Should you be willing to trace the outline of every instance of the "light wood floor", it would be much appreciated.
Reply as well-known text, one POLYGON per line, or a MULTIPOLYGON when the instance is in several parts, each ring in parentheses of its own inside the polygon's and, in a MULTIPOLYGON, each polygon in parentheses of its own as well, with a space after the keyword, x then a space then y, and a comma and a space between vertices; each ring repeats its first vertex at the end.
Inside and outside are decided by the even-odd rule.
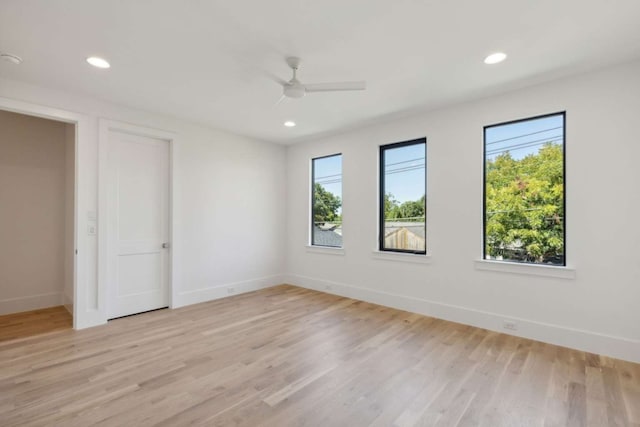
POLYGON ((62 306, 54 307, 0 316, 0 342, 10 340, 16 340, 36 335, 41 335, 50 332, 62 330, 70 330, 72 327, 72 317, 68 311, 62 306))
POLYGON ((115 320, 104 326, 81 331, 67 330, 0 343, 0 425, 125 426, 165 425, 252 426, 475 426, 526 426, 530 425, 571 426, 640 425, 640 365, 630 363, 470 327, 286 285, 175 310, 158 311, 115 320))

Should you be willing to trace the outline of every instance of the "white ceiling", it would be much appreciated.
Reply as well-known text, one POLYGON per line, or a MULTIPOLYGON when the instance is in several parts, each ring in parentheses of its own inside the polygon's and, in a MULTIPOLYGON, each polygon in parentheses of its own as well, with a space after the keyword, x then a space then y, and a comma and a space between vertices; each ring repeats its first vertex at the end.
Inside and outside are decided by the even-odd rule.
POLYGON ((359 126, 380 119, 449 104, 640 57, 640 0, 171 0, 1 0, 0 5, 0 51, 17 54, 25 60, 19 67, 0 61, 0 77, 88 95, 121 104, 175 116, 268 141, 290 143, 359 126), (304 83, 366 79, 369 88, 364 92, 316 93, 297 100, 287 99, 274 107, 282 92, 270 75, 288 79, 291 73, 283 59, 292 54, 304 59, 299 76, 304 83), (113 68, 106 70, 93 69, 84 62, 91 54, 109 59, 113 68), (488 66, 482 63, 486 54, 500 50, 510 55, 503 64, 488 66), (298 127, 284 128, 284 120, 296 120, 298 127))

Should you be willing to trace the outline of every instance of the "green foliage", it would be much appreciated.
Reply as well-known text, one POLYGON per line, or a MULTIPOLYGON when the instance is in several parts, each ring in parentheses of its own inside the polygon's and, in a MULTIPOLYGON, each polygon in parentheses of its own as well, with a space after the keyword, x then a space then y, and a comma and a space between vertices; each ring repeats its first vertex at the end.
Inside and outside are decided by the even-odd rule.
POLYGON ((395 218, 393 213, 398 207, 399 203, 394 197, 392 193, 386 193, 384 196, 384 213, 385 219, 391 219, 395 218))
POLYGON ((486 210, 487 214, 486 235, 486 253, 495 257, 505 249, 523 251, 528 260, 541 263, 544 258, 564 254, 564 244, 563 157, 562 146, 549 143, 543 146, 537 154, 529 155, 519 160, 514 160, 508 152, 486 162, 486 210))
POLYGON ((331 222, 340 221, 340 215, 337 213, 341 206, 341 198, 328 191, 319 183, 315 183, 314 186, 313 214, 314 222, 331 222))
POLYGON ((406 201, 401 204, 397 201, 391 193, 387 193, 384 197, 385 219, 388 220, 401 219, 410 218, 414 220, 418 220, 417 218, 425 216, 425 194, 419 199, 415 201, 406 201))

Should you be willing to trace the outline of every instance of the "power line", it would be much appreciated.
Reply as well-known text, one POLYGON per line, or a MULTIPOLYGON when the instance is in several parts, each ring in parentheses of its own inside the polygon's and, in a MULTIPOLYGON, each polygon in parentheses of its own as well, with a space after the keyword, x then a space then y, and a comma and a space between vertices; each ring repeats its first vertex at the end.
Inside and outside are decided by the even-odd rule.
POLYGON ((326 178, 330 178, 343 175, 341 174, 343 173, 337 173, 339 174, 328 175, 317 177, 315 177, 316 180, 320 180, 326 178))
POLYGON ((504 147, 497 149, 490 150, 486 152, 486 155, 491 155, 505 152, 510 151, 514 151, 539 145, 543 145, 546 143, 560 141, 563 135, 559 135, 551 139, 547 138, 543 139, 525 142, 504 147))
POLYGON ((424 157, 418 157, 420 158, 416 158, 398 162, 385 164, 385 168, 387 167, 405 163, 413 162, 419 160, 423 160, 426 158, 424 157))
MULTIPOLYGON (((341 179, 336 179, 333 177, 341 177, 342 173, 337 174, 327 175, 316 177, 314 183, 325 184, 332 183, 336 183, 341 181, 341 179), (334 178, 332 179, 327 179, 328 178, 334 178)), ((392 169, 384 173, 387 174, 398 173, 406 171, 415 170, 424 168, 424 163, 417 165, 412 165, 405 167, 392 169)), ((386 164, 385 168, 392 166, 409 163, 425 159, 425 157, 420 157, 397 162, 386 164)))
POLYGON ((540 146, 545 144, 545 142, 539 142, 535 143, 529 143, 521 145, 509 147, 504 149, 499 149, 490 151, 486 153, 487 156, 491 156, 497 154, 520 150, 520 149, 531 148, 536 146, 540 146))
POLYGON ((516 151, 543 145, 550 141, 545 141, 547 142, 541 142, 523 145, 522 146, 518 146, 514 148, 509 148, 501 150, 497 150, 493 151, 487 153, 487 156, 494 156, 494 155, 503 153, 508 152, 516 151))
MULTIPOLYGON (((425 164, 424 163, 417 165, 412 165, 393 169, 385 171, 385 175, 407 172, 416 170, 420 170, 425 168, 425 164)), ((336 174, 334 175, 329 175, 321 177, 316 178, 315 183, 324 185, 338 183, 342 182, 342 178, 327 179, 336 176, 341 176, 341 174, 336 174), (324 177, 325 179, 320 179, 324 177)), ((411 160, 400 162, 394 163, 393 165, 401 164, 423 159, 425 158, 417 158, 411 160)))
POLYGON ((557 127, 556 127, 538 131, 513 137, 507 138, 501 140, 493 141, 489 143, 486 143, 486 145, 490 145, 495 144, 506 141, 521 138, 527 136, 538 134, 546 132, 553 130, 560 129, 563 127, 561 126, 557 127))
POLYGON ((551 136, 539 139, 521 142, 503 147, 497 148, 493 148, 489 151, 508 149, 512 147, 516 147, 521 146, 527 144, 541 142, 548 142, 558 140, 563 137, 562 133, 557 135, 551 136))
POLYGON ((424 170, 424 164, 420 165, 403 167, 405 168, 399 168, 387 171, 385 171, 385 175, 389 175, 399 173, 407 172, 415 170, 424 170))
POLYGON ((340 183, 343 181, 340 179, 334 179, 334 180, 316 181, 313 183, 323 185, 338 183, 340 183))

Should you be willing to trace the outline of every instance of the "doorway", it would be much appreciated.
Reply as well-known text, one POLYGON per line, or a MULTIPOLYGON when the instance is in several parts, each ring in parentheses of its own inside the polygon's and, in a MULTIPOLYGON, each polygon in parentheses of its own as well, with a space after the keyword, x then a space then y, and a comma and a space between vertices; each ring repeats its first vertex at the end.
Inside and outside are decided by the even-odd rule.
POLYGON ((25 333, 46 331, 47 325, 59 327, 64 324, 71 328, 75 298, 75 192, 76 124, 7 111, 0 109, 0 237, 0 315, 12 315, 4 318, 4 324, 20 325, 15 314, 33 312, 28 318, 33 327, 24 328, 25 333), (57 321, 51 321, 53 312, 57 321))

